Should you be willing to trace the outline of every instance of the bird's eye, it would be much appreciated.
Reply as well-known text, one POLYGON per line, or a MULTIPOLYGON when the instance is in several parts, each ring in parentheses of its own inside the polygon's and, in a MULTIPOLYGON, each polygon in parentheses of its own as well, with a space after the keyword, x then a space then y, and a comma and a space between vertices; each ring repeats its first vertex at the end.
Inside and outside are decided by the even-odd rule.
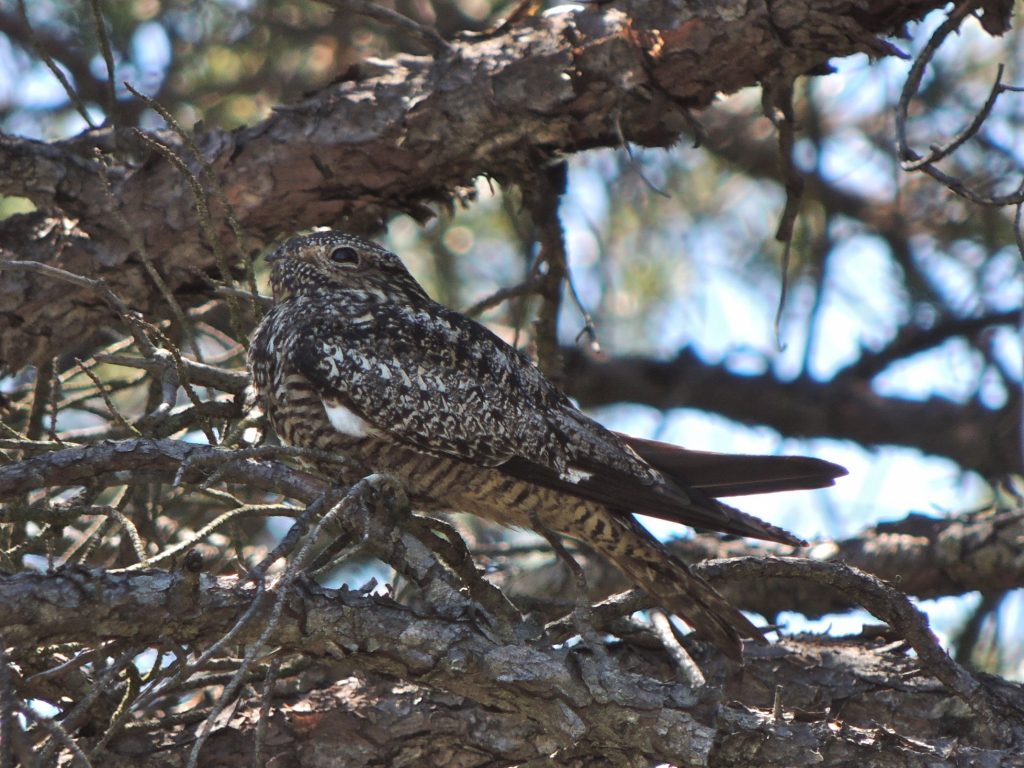
POLYGON ((357 250, 350 246, 342 246, 333 250, 330 255, 331 261, 338 265, 347 266, 358 266, 360 260, 360 256, 357 250))

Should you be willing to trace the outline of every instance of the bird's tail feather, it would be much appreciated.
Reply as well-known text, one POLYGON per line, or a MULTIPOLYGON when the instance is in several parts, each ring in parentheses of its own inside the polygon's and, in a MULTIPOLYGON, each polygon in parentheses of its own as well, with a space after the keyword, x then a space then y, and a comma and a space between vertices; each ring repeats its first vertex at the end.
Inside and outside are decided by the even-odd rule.
POLYGON ((766 642, 762 632, 739 611, 728 603, 714 588, 670 552, 634 519, 607 514, 597 521, 593 516, 582 523, 589 531, 580 531, 581 538, 611 560, 624 575, 659 601, 662 607, 686 621, 699 635, 712 643, 729 658, 742 663, 742 638, 750 638, 762 643, 766 642))
POLYGON ((642 458, 676 483, 685 488, 698 490, 711 497, 735 496, 783 491, 815 489, 833 486, 836 479, 847 474, 847 470, 839 465, 816 458, 796 456, 726 454, 685 449, 672 444, 615 433, 642 458))

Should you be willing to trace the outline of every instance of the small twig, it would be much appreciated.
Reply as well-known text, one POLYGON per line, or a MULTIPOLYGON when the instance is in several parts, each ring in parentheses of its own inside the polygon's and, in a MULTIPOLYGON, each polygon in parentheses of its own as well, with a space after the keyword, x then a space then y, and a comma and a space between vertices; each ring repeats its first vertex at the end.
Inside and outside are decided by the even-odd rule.
MULTIPOLYGON (((997 66, 997 73, 988 97, 986 101, 974 117, 971 123, 945 145, 932 146, 928 154, 915 160, 908 159, 901 161, 901 168, 905 171, 909 172, 922 169, 926 165, 932 164, 949 156, 977 133, 991 112, 998 98, 1003 92, 1018 90, 1012 87, 1004 86, 1001 81, 1004 71, 1004 65, 1000 62, 997 66)), ((907 147, 908 157, 915 153, 907 147)))
POLYGON ((272 297, 257 294, 254 296, 248 291, 229 286, 217 285, 213 289, 213 293, 218 296, 226 297, 231 296, 252 300, 255 306, 263 310, 270 309, 273 305, 273 301, 272 297))
POLYGON ((309 531, 311 523, 321 512, 322 508, 326 502, 326 494, 321 494, 318 498, 308 505, 294 520, 288 531, 275 548, 268 553, 259 563, 251 568, 239 582, 239 587, 249 582, 260 584, 264 582, 267 572, 273 564, 279 560, 288 556, 299 544, 309 531))
MULTIPOLYGON (((15 441, 22 441, 36 445, 52 445, 47 441, 33 441, 29 440, 22 435, 10 425, 0 420, 0 432, 7 435, 15 441)), ((10 440, 5 441, 10 443, 10 440)))
MULTIPOLYGON (((177 432, 193 430, 209 423, 214 419, 229 420, 239 418, 242 414, 241 405, 234 402, 219 400, 205 401, 197 406, 190 406, 174 410, 165 415, 147 431, 149 436, 159 438, 172 436, 177 432)), ((217 442, 222 445, 232 445, 222 439, 217 442)))
POLYGON ((783 249, 780 267, 780 291, 773 323, 773 331, 778 352, 784 352, 788 346, 782 339, 782 320, 788 296, 788 274, 791 258, 791 250, 792 242, 790 238, 783 242, 783 249))
POLYGON ((137 437, 142 437, 141 432, 127 421, 113 402, 103 383, 90 368, 80 359, 76 357, 75 362, 82 371, 94 384, 98 393, 103 400, 111 416, 117 424, 131 434, 137 437))
MULTIPOLYGON (((170 654, 165 648, 161 647, 157 649, 157 654, 148 672, 142 676, 142 680, 143 684, 148 684, 158 677, 163 674, 163 659, 170 654)), ((180 647, 177 652, 181 652, 180 647)))
POLYGON ((143 733, 158 730, 169 730, 179 726, 190 726, 200 722, 208 715, 209 708, 200 705, 195 708, 184 712, 174 712, 157 717, 144 720, 137 720, 127 724, 123 730, 127 733, 143 733))
POLYGON ((107 120, 112 124, 116 122, 115 116, 116 104, 115 69, 115 64, 100 5, 100 0, 90 0, 98 43, 105 63, 107 74, 108 99, 107 110, 107 120))
MULTIPOLYGON (((185 178, 192 190, 201 230, 213 252, 224 284, 233 285, 229 267, 217 234, 213 226, 211 214, 205 191, 200 181, 174 149, 139 129, 133 128, 133 132, 142 142, 162 156, 185 178)), ((227 302, 233 329, 239 341, 245 339, 239 306, 235 297, 227 295, 227 302)), ((135 95, 149 104, 152 100, 137 91, 125 82, 126 87, 135 95)))
POLYGON ((783 685, 776 685, 774 691, 772 714, 774 723, 781 723, 785 721, 782 699, 783 689, 783 685))
MULTIPOLYGON (((209 364, 216 366, 232 361, 245 361, 246 347, 218 328, 201 319, 207 314, 216 310, 220 303, 214 300, 196 307, 189 312, 189 317, 197 319, 196 330, 204 335, 209 339, 213 340, 220 344, 222 348, 219 352, 214 352, 208 361, 209 364)), ((246 292, 241 292, 244 296, 246 292)))
POLYGON ((651 624, 654 632, 686 681, 694 688, 700 687, 706 684, 706 680, 698 665, 686 651, 679 639, 678 634, 669 617, 662 609, 651 610, 651 624))
POLYGON ((785 185, 786 201, 774 238, 784 244, 780 271, 781 287, 774 323, 774 332, 778 351, 783 352, 787 347, 782 340, 781 322, 788 295, 788 278, 794 227, 799 213, 804 187, 803 178, 793 159, 796 130, 796 120, 793 105, 793 81, 765 89, 765 111, 778 130, 779 165, 785 185), (781 120, 775 119, 773 109, 778 109, 782 116, 781 120))
POLYGON ((270 719, 274 688, 281 665, 280 657, 276 656, 269 663, 261 694, 261 703, 254 736, 253 768, 264 768, 266 759, 264 750, 270 719))
POLYGON ((108 646, 101 646, 78 653, 65 662, 56 666, 34 674, 24 680, 24 685, 28 688, 36 687, 41 682, 58 678, 71 671, 87 664, 93 664, 97 659, 108 655, 109 650, 108 646))
POLYGON ((476 317, 510 299, 531 295, 537 292, 541 285, 541 280, 531 275, 528 279, 512 287, 501 289, 468 307, 463 313, 470 317, 476 317))
POLYGON ((87 110, 68 78, 39 41, 29 21, 24 0, 18 0, 19 11, 34 50, 43 60, 49 70, 62 86, 70 101, 90 129, 94 129, 98 127, 92 119, 87 110))
POLYGON ((145 557, 144 553, 140 561, 123 569, 111 569, 108 573, 117 573, 125 571, 143 570, 154 566, 159 563, 170 559, 179 553, 194 546, 219 529, 238 518, 252 516, 270 516, 275 515, 286 516, 295 513, 295 507, 291 507, 281 504, 269 504, 265 505, 246 505, 225 512, 198 530, 192 533, 184 539, 164 549, 151 557, 145 557))
MULTIPOLYGON (((214 198, 220 205, 241 253, 246 254, 246 238, 217 175, 209 162, 195 143, 190 132, 185 131, 170 111, 157 101, 139 92, 126 82, 125 85, 130 92, 145 103, 162 117, 183 142, 200 168, 203 180, 209 188, 214 198)), ((233 282, 227 269, 227 263, 211 221, 200 216, 200 221, 214 254, 225 284, 232 287, 233 282)), ((259 316, 258 292, 255 280, 253 260, 246 255, 243 255, 248 286, 248 294, 242 294, 252 302, 255 314, 259 316)), ((239 341, 245 341, 244 335, 239 335, 239 341)), ((236 333, 240 330, 236 326, 236 333)))
POLYGON ((625 137, 621 126, 620 111, 617 107, 613 113, 613 122, 620 145, 626 152, 630 165, 647 187, 654 193, 667 199, 671 199, 671 195, 658 187, 646 177, 640 164, 633 154, 630 144, 625 137))
POLYGON ((105 728, 103 734, 90 751, 89 757, 94 759, 100 756, 102 751, 112 738, 121 732, 133 710, 132 706, 139 692, 141 677, 137 668, 132 664, 125 669, 125 689, 120 702, 112 715, 109 723, 105 728))
POLYGON ((990 113, 999 95, 1007 91, 1020 91, 1016 87, 1002 85, 1001 80, 1004 66, 999 65, 995 82, 985 103, 969 124, 946 145, 933 147, 927 156, 922 156, 910 147, 907 135, 909 104, 919 91, 925 71, 946 38, 959 27, 963 20, 977 9, 977 0, 962 0, 935 31, 912 65, 905 82, 897 105, 896 118, 897 146, 902 168, 907 171, 920 170, 943 184, 954 193, 977 204, 994 206, 1017 205, 1024 202, 1024 180, 1013 193, 1002 195, 983 195, 972 190, 960 179, 940 171, 934 163, 948 156, 978 132, 990 113))
POLYGON ((569 569, 574 578, 576 591, 573 618, 576 630, 587 647, 596 653, 604 652, 604 647, 593 625, 593 613, 589 595, 589 587, 585 573, 582 567, 565 548, 559 535, 552 531, 541 522, 536 512, 531 510, 530 514, 531 528, 548 542, 557 556, 569 569))
MULTIPOLYGON (((203 402, 195 391, 190 380, 187 368, 177 346, 158 329, 154 327, 152 331, 163 344, 166 351, 172 357, 174 364, 173 369, 176 375, 174 383, 175 395, 177 386, 181 386, 189 400, 200 412, 203 402)), ((200 423, 205 436, 212 446, 217 444, 217 439, 210 420, 204 417, 200 423)), ((169 397, 164 399, 169 408, 173 407, 174 403, 169 397)))
POLYGON ((266 592, 265 583, 261 580, 256 583, 255 592, 252 596, 249 605, 228 631, 212 644, 191 664, 182 664, 175 675, 155 681, 149 690, 140 695, 137 701, 137 707, 142 710, 161 696, 170 693, 174 686, 188 678, 201 668, 212 658, 221 652, 223 648, 233 642, 235 638, 263 606, 263 600, 266 592))
POLYGON ((578 344, 581 338, 586 336, 588 340, 589 352, 596 355, 601 353, 601 346, 597 334, 596 325, 591 315, 583 303, 578 291, 571 270, 567 274, 566 281, 573 301, 582 317, 584 322, 584 326, 576 336, 575 341, 578 344))
MULTIPOLYGON (((189 380, 195 385, 215 388, 233 394, 238 394, 244 391, 250 381, 249 374, 194 361, 187 358, 181 358, 183 368, 186 372, 189 380)), ((154 358, 142 358, 119 354, 96 353, 95 360, 116 365, 141 369, 153 373, 162 372, 166 367, 165 362, 154 358)))
POLYGON ((77 767, 91 768, 92 764, 85 753, 81 749, 72 737, 68 730, 63 727, 61 723, 39 714, 30 708, 19 705, 17 709, 19 714, 29 722, 34 722, 49 734, 53 740, 44 752, 38 756, 36 765, 47 765, 47 761, 58 744, 68 750, 80 762, 71 764, 77 767))
MULTIPOLYGON (((90 384, 79 386, 62 386, 61 391, 65 396, 58 405, 59 410, 76 409, 88 411, 102 417, 106 420, 110 414, 105 408, 93 407, 88 402, 96 396, 96 388, 90 384)), ((103 382, 107 393, 112 396, 120 392, 134 389, 147 380, 148 374, 143 371, 133 378, 111 379, 103 382)), ((58 377, 64 382, 75 376, 80 376, 80 371, 76 368, 70 368, 58 377)), ((85 366, 93 367, 99 362, 95 357, 84 361, 85 366)), ((71 430, 64 430, 61 434, 68 434, 71 430)), ((78 434, 83 434, 79 429, 78 434)))
POLYGON ((109 524, 109 516, 104 516, 96 521, 82 533, 77 542, 73 542, 64 552, 60 558, 64 565, 82 563, 93 550, 107 528, 109 524))
MULTIPOLYGON (((145 545, 142 540, 134 523, 124 513, 117 509, 112 509, 110 515, 123 527, 126 532, 137 558, 140 562, 146 560, 146 552, 145 545)), ((124 501, 127 505, 127 493, 124 501)))
POLYGON ((370 0, 319 0, 335 8, 371 18, 383 24, 399 30, 420 43, 437 56, 449 56, 453 51, 453 47, 437 31, 391 9, 378 5, 370 0))
MULTIPOLYGON (((136 655, 141 651, 137 648, 130 648, 118 657, 93 684, 88 692, 77 701, 75 705, 62 719, 60 729, 66 734, 73 732, 82 725, 94 702, 100 695, 111 691, 115 679, 127 665, 132 663, 136 655)), ((40 764, 48 765, 58 744, 64 740, 57 738, 40 751, 40 764)), ((89 762, 85 755, 79 751, 78 753, 87 765, 89 762)))

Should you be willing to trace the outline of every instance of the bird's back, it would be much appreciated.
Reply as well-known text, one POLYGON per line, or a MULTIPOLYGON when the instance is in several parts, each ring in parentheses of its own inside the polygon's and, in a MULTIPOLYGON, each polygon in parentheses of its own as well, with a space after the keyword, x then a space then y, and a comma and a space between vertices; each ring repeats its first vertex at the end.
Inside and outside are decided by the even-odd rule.
MULTIPOLYGON (((740 658, 739 636, 761 638, 759 631, 651 536, 631 517, 633 512, 652 514, 706 528, 794 543, 799 539, 715 500, 681 470, 692 465, 673 459, 670 445, 630 440, 611 432, 584 415, 522 355, 479 324, 430 300, 392 253, 342 233, 321 233, 289 240, 273 257, 276 304, 255 333, 249 357, 254 381, 277 433, 290 444, 345 454, 366 471, 386 472, 399 479, 419 508, 463 510, 505 524, 545 529, 574 537, 592 546, 733 658, 740 658)), ((800 483, 829 483, 842 469, 805 458, 800 483)), ((774 470, 761 464, 753 486, 771 485, 774 470)), ((749 486, 725 472, 724 483, 729 488, 749 486)))

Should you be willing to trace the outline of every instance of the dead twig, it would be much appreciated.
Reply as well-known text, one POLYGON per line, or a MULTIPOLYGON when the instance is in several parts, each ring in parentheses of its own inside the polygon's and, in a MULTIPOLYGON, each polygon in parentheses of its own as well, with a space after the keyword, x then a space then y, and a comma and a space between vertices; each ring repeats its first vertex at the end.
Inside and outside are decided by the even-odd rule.
MULTIPOLYGON (((915 651, 923 669, 940 681, 974 710, 997 739, 1007 732, 1000 724, 1006 716, 1007 704, 993 694, 966 669, 953 660, 941 647, 929 627, 927 618, 903 593, 874 576, 841 563, 828 563, 802 558, 766 557, 745 557, 703 562, 696 570, 706 578, 788 578, 807 579, 835 588, 877 617, 887 622, 915 651)), ((1016 718, 1020 719, 1022 713, 1014 711, 1016 718)))
POLYGON ((394 10, 382 6, 369 0, 318 0, 339 10, 361 15, 398 30, 423 45, 436 56, 450 56, 454 47, 434 29, 418 22, 394 10))
POLYGON ((979 4, 976 0, 962 0, 936 30, 914 62, 904 84, 896 111, 897 147, 903 171, 922 171, 944 185, 954 193, 977 204, 993 206, 1020 205, 1024 200, 1024 179, 1015 191, 1004 195, 984 195, 970 188, 960 179, 938 169, 935 163, 947 157, 978 133, 1001 94, 1010 91, 1020 92, 1024 88, 1002 85, 1003 65, 998 66, 995 80, 985 103, 968 125, 946 144, 933 146, 927 155, 922 156, 910 147, 907 135, 908 117, 910 103, 919 91, 925 70, 944 41, 951 33, 957 30, 964 19, 975 12, 979 4))

